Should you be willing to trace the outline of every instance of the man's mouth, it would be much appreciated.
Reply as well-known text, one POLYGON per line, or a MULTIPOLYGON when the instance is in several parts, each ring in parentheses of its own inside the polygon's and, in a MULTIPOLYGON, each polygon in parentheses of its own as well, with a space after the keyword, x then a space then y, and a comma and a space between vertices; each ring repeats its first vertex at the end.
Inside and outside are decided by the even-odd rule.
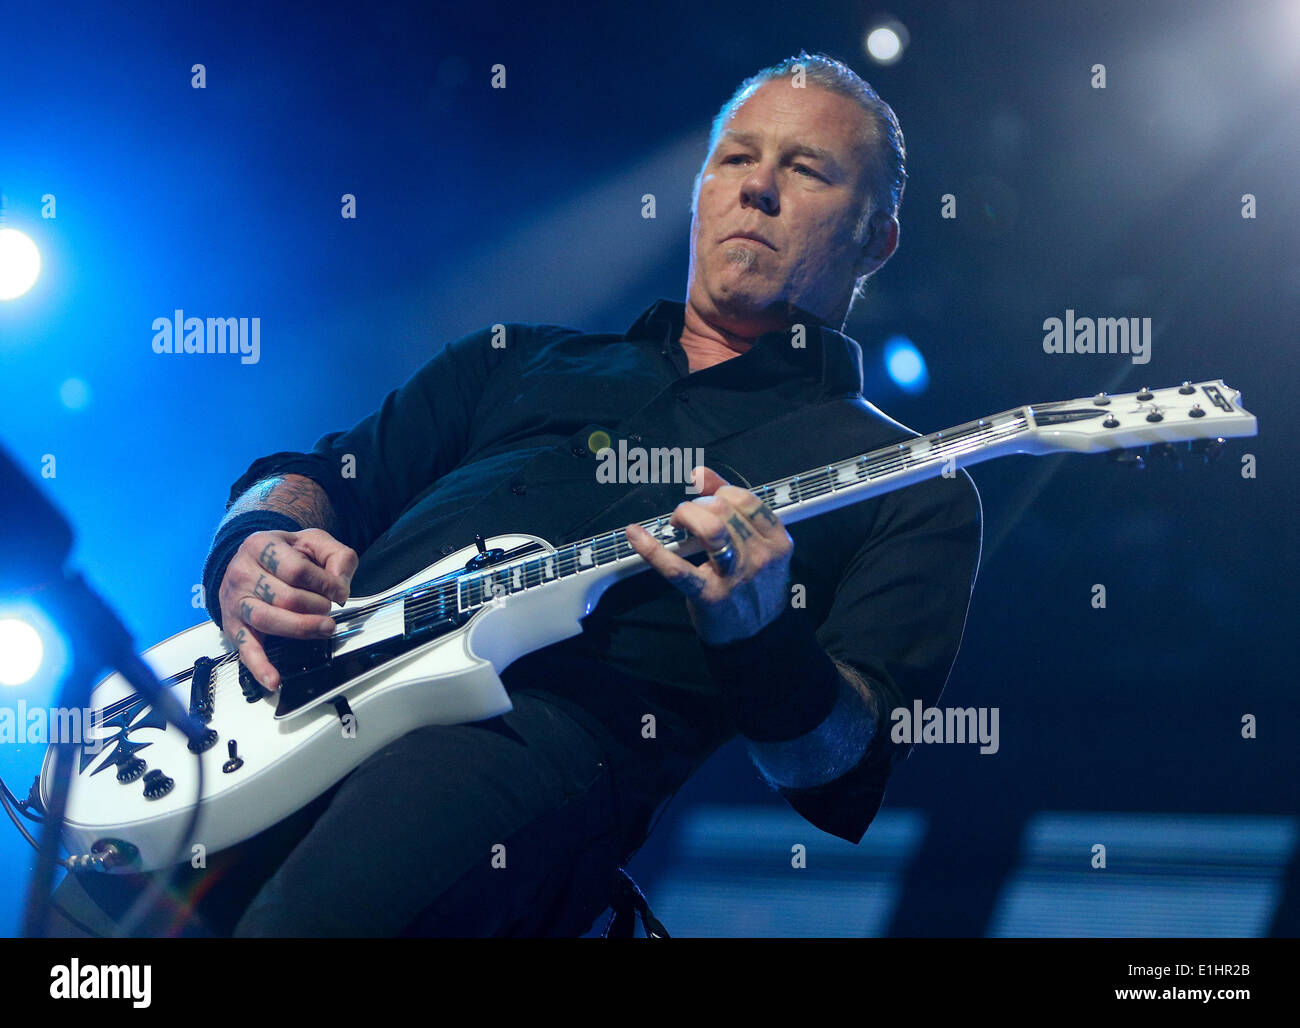
POLYGON ((724 242, 740 239, 745 239, 762 244, 775 251, 777 248, 765 238, 755 233, 745 232, 729 235, 724 242))

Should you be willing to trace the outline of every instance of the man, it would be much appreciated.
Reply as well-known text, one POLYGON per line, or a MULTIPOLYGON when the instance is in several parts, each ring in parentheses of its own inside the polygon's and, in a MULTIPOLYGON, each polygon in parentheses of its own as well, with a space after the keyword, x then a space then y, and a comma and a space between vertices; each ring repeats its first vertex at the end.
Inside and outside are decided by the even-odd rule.
POLYGON ((758 770, 810 823, 856 843, 879 808, 889 771, 907 751, 889 740, 890 709, 938 699, 957 651, 979 556, 979 501, 967 476, 930 481, 786 528, 750 488, 895 441, 907 432, 861 399, 860 350, 840 332, 861 284, 895 252, 904 179, 902 137, 892 111, 844 64, 803 52, 748 79, 718 115, 694 193, 687 303, 656 302, 622 337, 525 324, 481 331, 448 345, 353 430, 324 436, 311 454, 282 453, 258 460, 236 484, 205 571, 211 613, 265 689, 280 685, 263 647, 267 636, 321 637, 334 631, 330 603, 383 590, 482 535, 529 531, 556 544, 619 528, 654 570, 612 586, 577 637, 524 657, 501 673, 515 710, 482 723, 415 730, 372 756, 274 840, 253 840, 263 870, 242 880, 232 912, 199 911, 206 930, 244 935, 582 934, 608 902, 617 869, 648 835, 656 812, 719 744, 740 733, 758 770), (706 455, 687 501, 683 484, 601 482, 593 449, 620 445, 700 449, 706 455), (634 523, 668 511, 707 551, 698 564, 671 553, 634 523))

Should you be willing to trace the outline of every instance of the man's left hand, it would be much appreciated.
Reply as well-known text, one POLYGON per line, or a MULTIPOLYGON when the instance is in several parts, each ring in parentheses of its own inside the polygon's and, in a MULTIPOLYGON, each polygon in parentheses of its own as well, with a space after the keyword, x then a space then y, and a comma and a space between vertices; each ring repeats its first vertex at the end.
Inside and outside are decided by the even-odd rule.
POLYGON ((638 525, 627 525, 626 534, 632 547, 666 579, 687 597, 688 608, 698 633, 706 643, 717 646, 753 636, 780 615, 789 601, 786 588, 793 546, 791 537, 771 509, 750 491, 729 484, 710 468, 696 468, 693 480, 702 496, 678 506, 670 519, 672 525, 690 532, 704 547, 710 559, 698 568, 671 551, 638 525))

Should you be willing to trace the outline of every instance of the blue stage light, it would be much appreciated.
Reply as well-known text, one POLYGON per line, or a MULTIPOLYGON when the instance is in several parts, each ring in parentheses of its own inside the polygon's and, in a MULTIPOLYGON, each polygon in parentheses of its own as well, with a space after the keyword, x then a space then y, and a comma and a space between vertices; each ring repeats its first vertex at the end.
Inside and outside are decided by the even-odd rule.
POLYGON ((39 275, 41 263, 39 250, 29 237, 16 229, 0 228, 0 300, 9 300, 17 298, 29 290, 39 275))
POLYGON ((903 391, 914 394, 924 392, 929 383, 929 375, 925 360, 915 345, 904 336, 896 335, 887 340, 884 346, 884 362, 889 377, 903 391))
POLYGON ((39 632, 27 621, 13 617, 0 620, 0 684, 13 686, 25 684, 32 679, 41 665, 44 655, 44 646, 39 632))

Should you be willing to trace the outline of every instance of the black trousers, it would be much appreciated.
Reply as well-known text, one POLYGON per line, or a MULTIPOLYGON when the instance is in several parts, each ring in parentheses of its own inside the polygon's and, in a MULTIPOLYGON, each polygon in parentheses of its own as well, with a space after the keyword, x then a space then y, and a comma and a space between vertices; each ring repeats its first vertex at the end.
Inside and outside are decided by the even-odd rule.
MULTIPOLYGON (((427 727, 413 731, 371 756, 339 784, 291 818, 243 844, 211 858, 206 869, 179 868, 164 904, 132 934, 253 937, 488 936, 576 936, 585 933, 609 903, 616 870, 644 840, 657 805, 668 796, 630 787, 626 768, 612 768, 608 748, 558 705, 543 697, 515 692, 513 710, 495 719, 463 725, 427 727)), ((108 934, 150 877, 70 873, 54 893, 60 905, 95 933, 108 934)), ((54 910, 50 935, 75 936, 86 933, 54 910)))

